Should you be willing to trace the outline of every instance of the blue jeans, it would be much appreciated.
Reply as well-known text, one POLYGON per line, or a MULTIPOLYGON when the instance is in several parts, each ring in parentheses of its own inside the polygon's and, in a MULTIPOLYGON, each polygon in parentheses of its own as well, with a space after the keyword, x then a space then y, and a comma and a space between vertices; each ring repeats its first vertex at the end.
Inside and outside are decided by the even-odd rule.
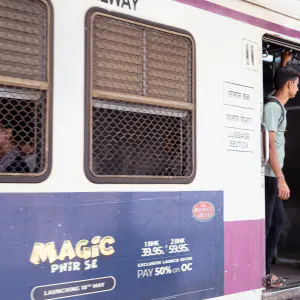
POLYGON ((270 266, 274 257, 276 248, 285 222, 284 213, 283 202, 278 197, 278 193, 277 178, 265 176, 265 217, 266 239, 266 274, 270 274, 270 266))

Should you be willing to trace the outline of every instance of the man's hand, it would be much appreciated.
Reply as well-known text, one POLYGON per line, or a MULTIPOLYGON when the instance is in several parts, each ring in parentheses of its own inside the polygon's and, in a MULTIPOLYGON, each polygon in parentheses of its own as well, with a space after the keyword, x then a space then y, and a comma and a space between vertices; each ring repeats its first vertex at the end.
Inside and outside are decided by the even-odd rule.
POLYGON ((283 176, 282 178, 278 178, 278 197, 282 200, 288 200, 290 197, 290 190, 283 176))
POLYGON ((281 66, 284 67, 285 67, 292 57, 292 51, 288 50, 286 50, 282 53, 281 66))

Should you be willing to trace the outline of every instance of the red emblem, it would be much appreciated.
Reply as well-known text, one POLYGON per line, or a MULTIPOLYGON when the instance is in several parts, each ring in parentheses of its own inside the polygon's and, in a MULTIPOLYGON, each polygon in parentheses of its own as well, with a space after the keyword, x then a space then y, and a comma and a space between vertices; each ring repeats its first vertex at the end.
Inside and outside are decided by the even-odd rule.
POLYGON ((192 211, 194 216, 197 220, 204 221, 205 221, 209 220, 213 218, 215 213, 215 209, 214 205, 209 202, 199 202, 194 206, 192 211))

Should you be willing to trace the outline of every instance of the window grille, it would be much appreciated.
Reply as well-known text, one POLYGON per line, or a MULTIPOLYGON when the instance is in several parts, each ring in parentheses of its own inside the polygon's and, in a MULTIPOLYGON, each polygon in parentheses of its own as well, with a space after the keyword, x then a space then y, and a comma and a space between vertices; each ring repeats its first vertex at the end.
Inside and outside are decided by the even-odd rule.
POLYGON ((49 112, 51 85, 50 62, 50 31, 51 11, 48 2, 40 0, 0 0, 0 129, 0 180, 17 181, 20 177, 37 178, 46 174, 49 169, 49 112))
POLYGON ((100 182, 155 182, 161 182, 165 179, 177 182, 190 181, 194 174, 195 153, 194 128, 194 59, 193 42, 189 35, 152 26, 96 12, 91 15, 88 36, 89 49, 88 54, 89 73, 87 82, 88 92, 87 106, 89 115, 87 120, 89 135, 88 172, 93 181, 100 182))

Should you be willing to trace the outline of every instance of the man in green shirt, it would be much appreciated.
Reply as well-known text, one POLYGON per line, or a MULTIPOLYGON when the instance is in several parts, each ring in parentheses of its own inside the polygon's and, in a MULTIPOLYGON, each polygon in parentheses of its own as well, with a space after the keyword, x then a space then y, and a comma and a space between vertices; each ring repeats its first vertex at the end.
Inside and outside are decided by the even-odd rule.
POLYGON ((273 95, 268 97, 267 102, 264 108, 264 122, 269 131, 270 140, 269 144, 270 154, 270 158, 268 164, 265 169, 265 183, 266 237, 266 270, 269 286, 274 287, 282 287, 284 280, 271 274, 270 266, 272 262, 280 235, 284 225, 284 213, 282 200, 288 200, 290 196, 290 191, 282 171, 285 154, 285 132, 287 123, 286 116, 286 111, 284 107, 288 100, 295 97, 298 91, 298 87, 300 74, 296 70, 291 67, 281 67, 276 71, 274 79, 275 91, 273 95))

